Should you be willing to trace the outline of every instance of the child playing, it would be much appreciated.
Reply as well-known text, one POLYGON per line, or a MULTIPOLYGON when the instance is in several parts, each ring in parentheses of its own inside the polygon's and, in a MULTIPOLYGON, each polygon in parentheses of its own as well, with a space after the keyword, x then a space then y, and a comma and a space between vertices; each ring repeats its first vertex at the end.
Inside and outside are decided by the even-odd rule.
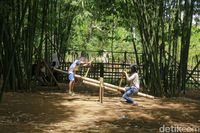
POLYGON ((75 80, 74 82, 75 78, 75 73, 76 67, 77 65, 81 65, 86 66, 91 64, 91 62, 85 62, 85 60, 82 56, 80 59, 74 61, 70 66, 68 70, 69 77, 68 75, 68 77, 70 81, 69 84, 69 94, 73 96, 75 94, 74 92, 74 88, 75 80))
POLYGON ((129 77, 127 73, 127 72, 124 71, 123 73, 126 77, 126 79, 130 82, 130 86, 129 87, 125 87, 125 91, 122 97, 126 100, 127 103, 130 103, 135 106, 139 105, 135 102, 134 101, 130 96, 133 94, 138 92, 140 87, 139 84, 140 84, 139 79, 138 72, 137 74, 137 69, 135 65, 131 65, 131 76, 129 77))

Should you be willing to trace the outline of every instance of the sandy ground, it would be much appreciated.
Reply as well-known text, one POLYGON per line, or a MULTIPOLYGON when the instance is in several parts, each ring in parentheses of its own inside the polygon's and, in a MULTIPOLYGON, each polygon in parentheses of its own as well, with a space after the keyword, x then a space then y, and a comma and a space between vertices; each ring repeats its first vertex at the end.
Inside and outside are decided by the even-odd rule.
POLYGON ((6 92, 0 105, 0 133, 77 133, 81 132, 94 133, 126 133, 134 132, 141 133, 150 132, 154 133, 165 130, 161 127, 171 127, 170 131, 174 127, 186 131, 193 131, 200 132, 200 101, 186 98, 156 99, 153 100, 135 96, 135 100, 140 104, 136 107, 122 102, 119 94, 112 94, 107 92, 105 95, 103 104, 98 102, 98 90, 93 90, 87 89, 83 85, 81 90, 79 87, 75 96, 70 96, 62 90, 57 90, 57 88, 52 89, 46 88, 37 90, 27 93, 20 93, 6 92))

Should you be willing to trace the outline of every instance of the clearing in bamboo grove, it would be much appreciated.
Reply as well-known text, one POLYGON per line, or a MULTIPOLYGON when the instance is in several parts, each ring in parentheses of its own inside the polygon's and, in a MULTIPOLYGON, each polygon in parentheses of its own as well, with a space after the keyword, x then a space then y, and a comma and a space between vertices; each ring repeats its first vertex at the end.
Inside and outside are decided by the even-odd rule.
POLYGON ((0 133, 24 132, 29 133, 35 132, 42 133, 56 132, 54 133, 95 132, 109 133, 116 132, 124 133, 129 132, 200 132, 200 35, 200 8, 199 10, 200 2, 198 0, 166 1, 146 0, 140 1, 116 0, 112 1, 62 0, 0 0, 0 64, 0 133))

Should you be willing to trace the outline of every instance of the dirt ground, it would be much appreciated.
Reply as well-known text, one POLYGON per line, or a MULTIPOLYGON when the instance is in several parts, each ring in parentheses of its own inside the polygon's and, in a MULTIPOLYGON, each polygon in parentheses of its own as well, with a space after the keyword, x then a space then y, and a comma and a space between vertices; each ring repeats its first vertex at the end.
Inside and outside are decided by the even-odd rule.
POLYGON ((59 90, 56 88, 43 87, 42 89, 33 90, 32 92, 20 93, 6 92, 0 105, 0 133, 78 133, 82 132, 93 133, 119 133, 134 132, 141 133, 150 132, 155 133, 163 130, 163 127, 174 127, 183 128, 185 133, 187 127, 187 131, 191 132, 193 131, 200 132, 200 101, 187 98, 153 99, 147 99, 142 97, 134 96, 134 98, 139 104, 139 106, 134 106, 121 102, 120 94, 113 94, 109 92, 106 92, 103 104, 98 102, 98 90, 89 88, 84 86, 76 88, 77 94, 74 96, 69 96, 64 89, 59 90))

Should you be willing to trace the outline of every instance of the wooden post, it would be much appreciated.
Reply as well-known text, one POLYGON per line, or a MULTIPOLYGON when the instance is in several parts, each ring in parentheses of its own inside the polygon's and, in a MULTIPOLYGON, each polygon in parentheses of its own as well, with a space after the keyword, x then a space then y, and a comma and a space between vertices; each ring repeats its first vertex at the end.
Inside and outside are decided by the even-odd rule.
POLYGON ((119 87, 121 87, 124 76, 125 75, 122 75, 119 83, 119 87))
POLYGON ((100 63, 100 77, 104 77, 104 64, 102 63, 100 63))
POLYGON ((100 77, 100 82, 99 95, 99 99, 100 103, 103 103, 103 98, 104 88, 103 83, 103 79, 104 78, 100 77))
POLYGON ((124 54, 124 59, 126 65, 127 59, 127 51, 125 51, 124 54))
POLYGON ((104 81, 102 77, 102 94, 101 92, 102 96, 102 102, 103 104, 104 92, 104 88, 105 90, 104 85, 104 81))
POLYGON ((87 77, 88 73, 89 73, 90 67, 89 67, 86 72, 84 76, 85 77, 87 77))
POLYGON ((94 58, 92 58, 91 62, 90 60, 90 65, 87 70, 84 76, 84 77, 88 77, 87 76, 91 67, 91 63, 93 62, 94 58))

